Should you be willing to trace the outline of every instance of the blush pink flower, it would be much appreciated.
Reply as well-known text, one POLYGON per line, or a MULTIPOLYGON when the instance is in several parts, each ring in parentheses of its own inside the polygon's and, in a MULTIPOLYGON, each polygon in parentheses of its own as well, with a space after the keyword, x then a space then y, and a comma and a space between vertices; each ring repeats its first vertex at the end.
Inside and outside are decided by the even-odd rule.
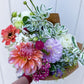
POLYGON ((12 50, 14 51, 11 51, 9 59, 9 63, 12 64, 14 64, 18 71, 19 70, 23 70, 26 75, 30 75, 36 72, 37 68, 39 68, 40 69, 42 65, 42 63, 43 53, 39 50, 33 47, 35 46, 31 43, 25 43, 27 44, 23 43, 19 44, 21 45, 16 46, 16 49, 12 50))
POLYGON ((1 34, 3 38, 2 42, 6 41, 5 45, 10 45, 10 42, 15 42, 16 35, 14 34, 18 33, 19 35, 20 30, 19 29, 15 29, 17 28, 12 25, 9 25, 7 28, 2 30, 1 33, 1 34))
POLYGON ((42 50, 44 46, 44 43, 41 41, 36 41, 35 47, 40 50, 42 50))

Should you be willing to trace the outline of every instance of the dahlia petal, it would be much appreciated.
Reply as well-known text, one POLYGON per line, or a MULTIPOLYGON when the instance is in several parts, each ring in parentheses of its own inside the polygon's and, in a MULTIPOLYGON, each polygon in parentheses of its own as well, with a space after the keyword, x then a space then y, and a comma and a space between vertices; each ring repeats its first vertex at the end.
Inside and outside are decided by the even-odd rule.
POLYGON ((32 59, 30 62, 29 60, 29 64, 31 67, 31 69, 33 69, 35 65, 35 63, 32 59))
POLYGON ((16 68, 19 68, 20 67, 20 63, 19 63, 21 59, 21 58, 18 57, 15 61, 14 63, 16 68))
POLYGON ((26 75, 29 75, 31 71, 31 69, 29 63, 26 63, 25 67, 24 65, 24 71, 26 75))
POLYGON ((11 57, 18 57, 18 55, 13 55, 12 53, 11 57))
POLYGON ((16 46, 16 48, 19 52, 20 50, 20 46, 16 46))
POLYGON ((19 57, 16 57, 16 59, 14 63, 15 64, 19 63, 20 59, 19 57))
POLYGON ((21 46, 25 45, 25 43, 20 43, 21 46))
POLYGON ((34 74, 36 72, 37 68, 35 65, 31 72, 31 74, 34 74))
POLYGON ((42 64, 41 60, 37 57, 34 56, 33 59, 40 70, 40 67, 41 69, 42 64))
POLYGON ((14 50, 10 52, 10 55, 18 55, 18 51, 16 50, 14 50))
POLYGON ((39 58, 43 58, 43 54, 40 50, 39 54, 37 53, 34 55, 39 58))
POLYGON ((22 69, 27 62, 27 59, 23 59, 25 58, 21 59, 20 58, 19 65, 22 69))
POLYGON ((15 66, 17 68, 19 68, 19 63, 16 63, 15 66))
POLYGON ((9 63, 12 64, 15 62, 16 58, 12 57, 9 57, 8 60, 9 63))
POLYGON ((15 60, 11 58, 9 58, 8 63, 12 64, 12 62, 13 64, 15 60))

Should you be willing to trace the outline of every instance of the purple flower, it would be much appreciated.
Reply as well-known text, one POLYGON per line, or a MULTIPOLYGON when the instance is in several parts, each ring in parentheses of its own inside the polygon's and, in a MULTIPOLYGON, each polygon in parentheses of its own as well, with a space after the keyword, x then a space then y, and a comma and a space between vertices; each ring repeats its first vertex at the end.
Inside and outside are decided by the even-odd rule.
POLYGON ((51 70, 50 75, 54 75, 54 77, 59 77, 60 79, 63 75, 63 74, 62 70, 58 68, 58 69, 55 70, 57 71, 52 71, 51 70))
POLYGON ((56 75, 54 76, 59 77, 61 78, 63 75, 63 71, 62 73, 61 69, 57 69, 56 71, 56 75))
POLYGON ((43 65, 42 66, 40 70, 37 70, 37 72, 33 74, 33 79, 36 81, 43 80, 47 77, 49 76, 49 71, 50 65, 45 58, 44 60, 42 60, 43 65))
POLYGON ((45 58, 49 60, 47 61, 51 63, 56 63, 54 62, 59 61, 62 56, 62 49, 63 49, 61 44, 58 40, 51 38, 52 39, 48 39, 44 44, 44 49, 51 54, 48 55, 44 54, 44 60, 45 58))

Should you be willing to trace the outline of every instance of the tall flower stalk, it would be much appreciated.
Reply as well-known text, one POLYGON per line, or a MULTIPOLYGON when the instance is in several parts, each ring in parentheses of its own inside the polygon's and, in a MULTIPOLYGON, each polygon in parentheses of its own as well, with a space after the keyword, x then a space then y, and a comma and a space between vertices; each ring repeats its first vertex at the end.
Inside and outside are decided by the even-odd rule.
MULTIPOLYGON (((34 14, 34 13, 28 5, 26 1, 24 1, 23 4, 26 5, 29 10, 34 14)), ((37 11, 35 6, 32 0, 30 0, 31 3, 35 10, 37 11)))
POLYGON ((30 7, 28 5, 26 1, 24 1, 23 4, 26 5, 29 10, 34 14, 30 7))
POLYGON ((31 3, 35 10, 36 10, 36 8, 33 2, 31 1, 33 0, 30 0, 31 3))

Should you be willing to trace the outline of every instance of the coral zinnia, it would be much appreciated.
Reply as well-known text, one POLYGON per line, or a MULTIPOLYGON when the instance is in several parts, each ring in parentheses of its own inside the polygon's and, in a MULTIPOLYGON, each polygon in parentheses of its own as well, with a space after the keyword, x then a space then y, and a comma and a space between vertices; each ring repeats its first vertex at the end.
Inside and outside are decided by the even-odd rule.
POLYGON ((28 43, 24 44, 26 43, 21 43, 20 45, 16 46, 16 49, 12 51, 11 51, 9 59, 9 63, 14 64, 17 69, 19 69, 23 70, 26 75, 30 75, 36 72, 38 66, 39 70, 40 69, 42 65, 42 61, 40 60, 43 58, 43 54, 39 49, 38 51, 35 47, 34 49, 34 45, 32 43, 28 43))
POLYGON ((51 38, 52 39, 48 39, 44 44, 44 49, 51 54, 48 55, 44 54, 44 60, 45 58, 49 60, 47 61, 51 63, 56 63, 54 62, 59 61, 62 56, 62 48, 63 50, 62 46, 58 40, 51 38))
POLYGON ((5 45, 10 45, 10 42, 15 42, 15 39, 16 35, 14 34, 19 33, 19 29, 15 29, 17 28, 11 25, 10 24, 7 28, 2 30, 1 33, 1 34, 3 38, 2 42, 6 41, 5 45))

